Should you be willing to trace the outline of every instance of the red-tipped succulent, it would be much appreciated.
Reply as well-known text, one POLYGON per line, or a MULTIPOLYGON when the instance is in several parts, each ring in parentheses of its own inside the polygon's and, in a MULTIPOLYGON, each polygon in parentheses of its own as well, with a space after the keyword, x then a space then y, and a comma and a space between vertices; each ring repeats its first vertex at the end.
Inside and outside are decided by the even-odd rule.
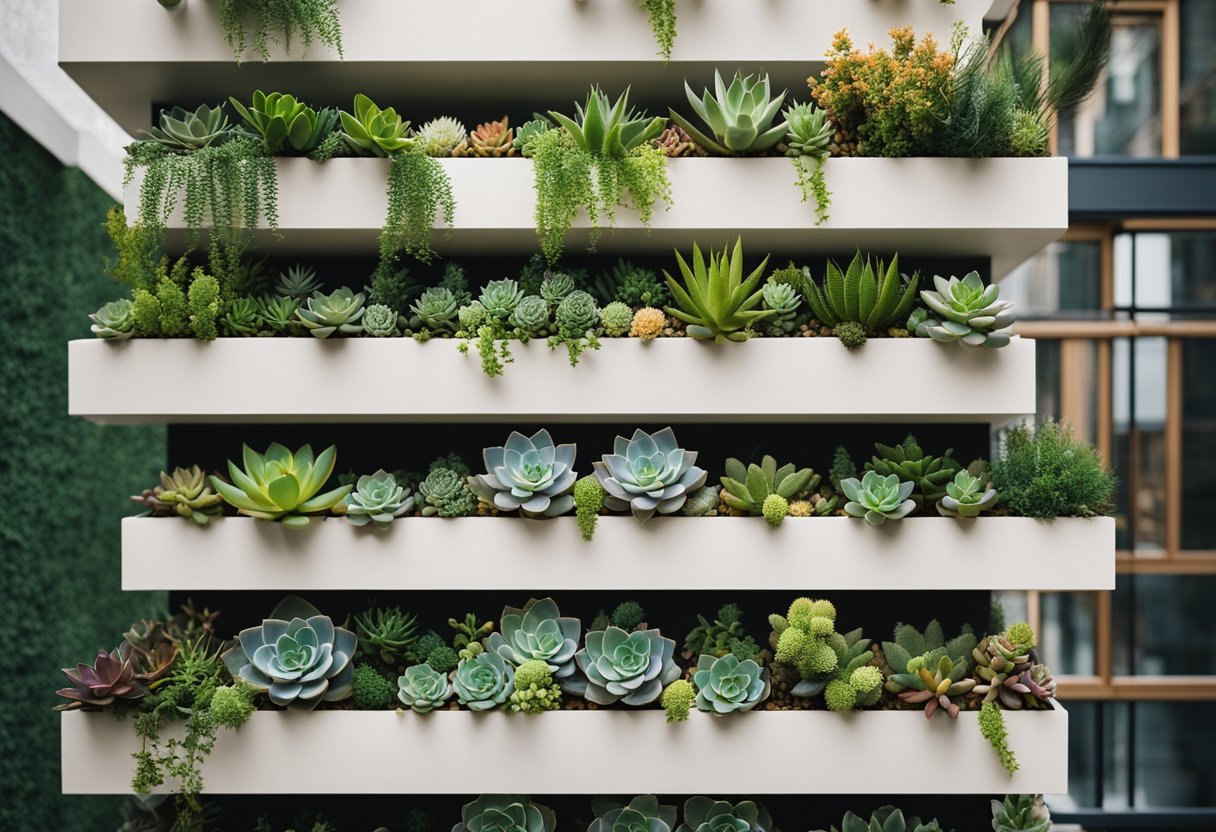
POLYGON ((71 686, 58 690, 56 694, 71 701, 56 706, 57 710, 87 709, 98 710, 113 707, 118 700, 136 700, 148 694, 148 688, 137 678, 135 668, 129 655, 120 647, 111 652, 100 650, 93 665, 79 664, 75 669, 65 668, 63 672, 71 686))

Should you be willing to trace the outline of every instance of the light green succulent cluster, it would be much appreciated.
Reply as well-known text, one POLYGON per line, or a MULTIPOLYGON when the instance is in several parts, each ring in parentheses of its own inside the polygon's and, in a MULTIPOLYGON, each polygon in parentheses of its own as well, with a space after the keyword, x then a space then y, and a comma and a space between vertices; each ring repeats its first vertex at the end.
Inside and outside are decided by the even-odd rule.
POLYGON ((802 302, 802 294, 796 287, 788 283, 774 282, 770 279, 765 285, 762 291, 762 300, 765 309, 773 310, 774 314, 764 322, 764 326, 770 336, 780 337, 792 334, 797 327, 798 312, 802 302))
POLYGON ((394 337, 400 334, 398 326, 399 316, 396 311, 384 304, 374 304, 367 306, 361 324, 364 332, 370 337, 394 337))
POLYGON ((1009 345, 1015 318, 1011 302, 999 300, 999 287, 995 284, 985 286, 977 272, 972 271, 963 278, 934 276, 935 291, 926 289, 921 292, 921 298, 931 314, 917 326, 916 335, 942 342, 956 341, 966 347, 999 348, 1009 345))
POLYGON ((367 96, 362 93, 355 95, 352 114, 341 110, 340 115, 344 140, 358 154, 385 157, 412 150, 419 144, 409 133, 409 121, 403 121, 394 108, 381 109, 367 96))
POLYGON ((907 280, 900 275, 897 254, 887 267, 880 259, 876 267, 858 250, 846 270, 841 270, 834 261, 829 261, 822 284, 811 279, 806 282, 807 301, 817 321, 831 328, 845 346, 854 349, 863 345, 869 334, 882 330, 907 317, 915 301, 919 277, 915 274, 907 280))
POLYGON ((736 804, 701 796, 688 798, 684 805, 683 810, 684 821, 677 827, 676 832, 773 832, 774 827, 771 815, 764 807, 752 801, 742 801, 736 804))
POLYGON ((833 825, 830 832, 944 832, 937 819, 922 823, 919 817, 906 818, 901 810, 891 806, 884 806, 875 810, 868 820, 861 817, 850 811, 845 814, 839 827, 833 825))
POLYGON ((797 496, 816 487, 820 479, 811 468, 798 469, 791 463, 778 468, 775 458, 765 454, 760 465, 753 463, 745 468, 742 462, 735 458, 727 458, 725 465, 726 474, 721 478, 722 487, 721 498, 728 506, 752 515, 763 515, 771 526, 779 526, 788 514, 789 502, 797 496))
POLYGON ((665 711, 667 724, 672 724, 689 719, 691 708, 696 699, 696 690, 689 681, 682 679, 677 679, 666 687, 661 696, 661 704, 665 711))
POLYGON ((575 659, 585 678, 568 688, 575 693, 585 683, 581 693, 589 701, 599 705, 609 705, 618 702, 633 706, 645 705, 658 699, 664 687, 680 677, 680 667, 673 661, 675 642, 663 636, 658 629, 627 631, 615 625, 605 629, 586 633, 584 648, 576 652, 575 659))
POLYGON ((406 668, 403 675, 398 677, 398 699, 416 713, 427 713, 444 705, 453 695, 453 687, 446 674, 434 670, 429 664, 423 663, 406 668))
POLYGON ((468 131, 463 123, 452 117, 442 116, 430 120, 423 124, 417 132, 417 139, 424 153, 429 156, 436 157, 450 157, 453 151, 466 138, 468 131))
POLYGON ((422 516, 457 517, 471 515, 476 511, 477 497, 467 488, 467 476, 444 466, 438 466, 433 468, 419 486, 419 491, 425 502, 421 509, 422 516))
POLYGON ((489 633, 485 643, 486 648, 517 667, 532 661, 543 661, 559 683, 572 682, 577 669, 575 658, 582 631, 580 619, 572 617, 562 617, 555 601, 550 596, 542 599, 530 599, 522 609, 504 607, 498 631, 489 633))
POLYGON ((913 435, 909 434, 901 444, 892 447, 875 442, 876 453, 865 466, 866 471, 873 471, 885 476, 896 475, 901 482, 912 482, 914 487, 910 495, 917 509, 935 504, 946 495, 946 483, 950 482, 962 466, 952 458, 952 449, 948 449, 940 458, 925 453, 913 435))
POLYGON ((340 287, 328 295, 317 290, 296 313, 300 321, 314 337, 325 339, 337 332, 345 334, 357 334, 363 331, 362 319, 365 313, 364 305, 365 295, 361 292, 355 293, 347 287, 340 287))
POLYGON ((717 715, 750 710, 768 698, 771 688, 768 668, 761 667, 754 659, 740 660, 730 653, 720 658, 710 654, 703 654, 699 657, 696 671, 693 675, 693 682, 697 690, 695 702, 699 710, 717 715))
POLYGON ((556 710, 561 707, 561 687, 553 681, 553 674, 546 662, 539 660, 530 660, 516 667, 514 680, 515 688, 509 698, 509 709, 511 713, 519 713, 534 715, 545 711, 556 710))
POLYGON ((900 520, 915 508, 915 502, 909 497, 915 485, 910 481, 901 481, 895 474, 883 476, 873 471, 867 471, 861 479, 849 478, 841 480, 840 486, 848 500, 844 507, 849 515, 862 518, 871 526, 878 526, 889 520, 900 520))
POLYGON ((475 711, 488 710, 506 703, 514 690, 514 668, 495 652, 484 652, 473 658, 461 660, 452 678, 452 683, 459 703, 475 711))
POLYGON ((577 148, 596 156, 624 159, 630 152, 657 137, 664 129, 664 121, 661 117, 648 118, 645 113, 634 110, 629 105, 629 91, 628 87, 614 103, 599 87, 592 87, 584 104, 576 104, 576 117, 572 118, 555 111, 549 111, 550 117, 566 130, 577 148))
POLYGON ((522 339, 529 339, 535 337, 544 337, 548 335, 551 327, 551 316, 549 303, 540 295, 524 295, 507 321, 517 330, 516 334, 522 339))
POLYGON ((211 516, 219 516, 222 512, 222 498, 212 490, 202 469, 196 465, 188 469, 176 467, 171 475, 162 470, 159 485, 131 498, 135 502, 139 503, 149 509, 153 515, 175 515, 190 519, 200 525, 207 525, 211 516))
POLYGON ((434 333, 453 334, 457 329, 459 304, 453 292, 447 287, 437 286, 426 289, 410 307, 413 317, 410 323, 413 329, 424 327, 434 333))
POLYGON ((135 321, 134 312, 134 304, 130 299, 122 298, 105 304, 89 316, 92 322, 91 331, 100 338, 107 340, 127 340, 134 334, 135 321))
POLYGON ((1051 832, 1053 826, 1050 813, 1041 795, 1007 795, 1003 801, 995 800, 991 801, 991 806, 993 818, 992 825, 994 832, 1051 832))
POLYGON ((634 311, 623 302, 613 301, 600 310, 600 324, 604 331, 604 334, 610 337, 621 337, 629 334, 632 323, 634 311))
POLYGON ((606 492, 596 476, 593 474, 582 477, 576 481, 573 490, 577 521, 582 539, 589 542, 593 539, 598 520, 599 513, 604 506, 606 492))
POLYGON ((884 684, 885 689, 898 695, 901 700, 914 704, 924 704, 926 717, 931 717, 940 708, 956 719, 960 709, 953 699, 975 688, 975 679, 967 678, 970 668, 971 654, 976 645, 975 635, 967 628, 948 642, 937 619, 930 621, 923 634, 911 625, 901 625, 896 628, 893 642, 883 642, 882 649, 890 672, 884 684))
POLYGON ((526 795, 482 795, 462 807, 461 822, 452 827, 451 832, 554 832, 557 822, 555 813, 547 807, 533 802, 526 795))
POLYGON ((298 528, 309 525, 309 516, 329 510, 342 501, 351 490, 351 486, 340 486, 329 491, 318 493, 331 476, 336 459, 336 448, 331 446, 314 458, 311 446, 306 444, 294 453, 279 443, 272 443, 264 454, 257 453, 247 445, 243 446, 243 470, 230 460, 227 465, 232 485, 217 476, 211 476, 211 484, 224 500, 235 507, 241 514, 260 519, 281 521, 285 526, 298 528))
POLYGON ((785 137, 785 155, 796 158, 801 157, 809 157, 820 160, 828 156, 833 132, 833 128, 825 110, 818 107, 813 103, 794 103, 783 112, 788 126, 788 131, 785 137))
POLYGON ((677 250, 676 257, 682 279, 680 283, 664 270, 666 281, 678 307, 664 306, 666 312, 687 324, 686 331, 689 337, 700 339, 714 339, 716 343, 747 340, 752 326, 777 313, 772 309, 755 309, 763 297, 763 290, 757 287, 768 261, 767 257, 747 278, 743 279, 743 252, 740 237, 732 252, 725 250, 719 255, 710 250, 708 265, 698 246, 693 245, 693 263, 691 269, 677 250))
POLYGON ((722 155, 762 153, 774 148, 787 134, 790 125, 784 120, 776 121, 787 94, 783 91, 775 97, 771 95, 769 75, 747 75, 737 72, 728 88, 719 71, 715 70, 715 83, 713 95, 707 88, 699 99, 686 81, 686 96, 694 112, 709 129, 709 135, 672 108, 670 118, 704 149, 722 155))
MULTIPOLYGON (((771 629, 770 643, 774 651, 774 663, 795 670, 801 680, 791 690, 792 695, 799 697, 812 697, 822 692, 828 682, 840 671, 841 656, 852 651, 848 638, 835 632, 836 608, 827 599, 813 600, 807 597, 799 597, 792 602, 784 616, 774 613, 768 618, 771 629)), ((861 643, 860 630, 848 635, 853 638, 853 645, 861 643)))
POLYGON ((986 511, 993 510, 997 501, 997 491, 993 488, 987 487, 987 482, 979 477, 973 476, 965 469, 957 472, 953 480, 945 485, 946 493, 936 503, 937 511, 944 516, 966 518, 973 518, 986 511))
POLYGON ((571 366, 577 366, 580 354, 586 349, 600 349, 600 344, 596 336, 600 321, 600 309, 594 297, 588 291, 576 290, 565 295, 557 306, 554 315, 556 334, 549 338, 548 344, 552 349, 564 344, 567 348, 571 366))
POLYGON ((374 474, 360 476, 354 488, 344 499, 342 512, 354 526, 363 526, 370 523, 380 530, 387 530, 394 520, 411 511, 416 500, 409 488, 398 484, 394 475, 379 468, 374 474))
POLYGON ((151 139, 161 145, 177 151, 189 152, 222 142, 232 134, 232 127, 221 105, 213 107, 203 104, 191 112, 177 106, 161 111, 158 122, 148 133, 151 139))
POLYGON ((695 465, 697 453, 684 450, 680 447, 672 429, 668 427, 651 435, 638 428, 630 439, 618 435, 614 442, 614 452, 593 463, 594 472, 605 492, 604 505, 611 510, 622 511, 628 509, 641 521, 648 521, 655 513, 671 514, 681 509, 689 494, 704 485, 708 473, 695 465))
POLYGON ((334 131, 339 119, 338 112, 328 107, 318 112, 290 94, 274 93, 266 94, 258 90, 253 93, 251 104, 247 107, 235 97, 230 97, 230 103, 271 155, 278 155, 289 149, 298 153, 307 153, 316 148, 324 138, 334 131))

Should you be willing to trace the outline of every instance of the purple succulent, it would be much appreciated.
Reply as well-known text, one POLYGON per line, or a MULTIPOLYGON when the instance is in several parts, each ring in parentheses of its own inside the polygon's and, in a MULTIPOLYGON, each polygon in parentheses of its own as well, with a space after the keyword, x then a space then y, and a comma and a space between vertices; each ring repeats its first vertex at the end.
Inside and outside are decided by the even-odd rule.
POLYGON ((57 691, 57 695, 72 701, 56 705, 57 710, 87 709, 99 710, 111 707, 119 700, 136 700, 146 695, 149 691, 136 675, 132 660, 121 647, 109 652, 100 649, 92 666, 81 663, 74 669, 66 668, 62 671, 71 686, 57 691))

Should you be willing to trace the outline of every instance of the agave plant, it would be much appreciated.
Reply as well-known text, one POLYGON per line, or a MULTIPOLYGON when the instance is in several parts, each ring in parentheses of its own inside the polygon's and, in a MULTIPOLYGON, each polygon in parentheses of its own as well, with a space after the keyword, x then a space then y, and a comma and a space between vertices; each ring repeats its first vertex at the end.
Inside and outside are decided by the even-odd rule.
POLYGON ((483 456, 488 473, 470 476, 467 481, 469 489, 482 500, 501 511, 516 511, 526 517, 554 517, 570 511, 574 506, 572 491, 577 475, 573 468, 576 451, 575 444, 554 445, 548 430, 542 429, 529 438, 514 430, 503 445, 483 449, 483 456))
POLYGON ((272 704, 311 711, 322 701, 333 702, 349 697, 352 689, 353 667, 351 660, 356 647, 356 634, 334 625, 333 620, 302 599, 293 595, 280 602, 260 626, 240 631, 237 645, 223 654, 223 662, 233 677, 268 695, 272 704))
POLYGON ((854 478, 847 478, 841 481, 841 487, 849 501, 843 506, 849 515, 863 518, 872 526, 882 525, 885 521, 901 519, 915 508, 915 502, 909 497, 915 485, 909 481, 900 481, 899 477, 893 474, 885 477, 873 471, 867 471, 861 480, 854 478))
POLYGON ((264 454, 257 453, 247 445, 243 446, 244 471, 229 459, 228 469, 232 485, 214 475, 210 477, 212 485, 224 500, 235 507, 241 514, 260 519, 281 521, 285 526, 299 528, 309 525, 309 515, 330 510, 352 490, 349 484, 318 494, 331 475, 336 459, 336 449, 332 445, 314 459, 311 446, 306 444, 294 453, 279 443, 272 443, 264 454))
POLYGON ((451 832, 554 832, 556 825, 556 815, 548 807, 532 802, 527 795, 482 795, 470 803, 463 805, 461 813, 461 822, 453 826, 451 832))
POLYGON ((822 285, 810 279, 805 282, 808 303, 814 316, 825 326, 844 329, 836 333, 847 346, 856 347, 864 343, 867 335, 885 328, 906 318, 915 301, 919 277, 915 274, 906 281, 900 276, 897 254, 888 267, 880 260, 875 268, 868 257, 863 258, 859 250, 843 272, 835 262, 829 260, 822 285))
POLYGON ((325 339, 337 332, 348 334, 356 334, 363 331, 361 319, 365 313, 364 304, 365 297, 363 293, 353 293, 348 287, 341 287, 327 295, 317 290, 296 313, 298 318, 314 337, 325 339))
POLYGON ((320 290, 322 285, 316 274, 316 270, 310 267, 297 264, 288 268, 287 272, 281 272, 275 286, 275 291, 280 297, 292 298, 302 301, 320 290))
POLYGON ((743 801, 733 805, 728 802, 715 800, 704 795, 688 798, 684 805, 684 821, 675 832, 772 832, 774 828, 771 816, 764 807, 752 801, 743 801))
POLYGON ((344 138, 348 145, 359 154, 385 157, 414 149, 417 145, 417 140, 409 135, 409 122, 402 119, 393 108, 380 109, 369 97, 360 93, 354 97, 353 114, 341 110, 340 115, 344 138))
POLYGON ((394 475, 379 469, 374 474, 360 476, 351 492, 346 495, 342 504, 342 511, 353 526, 363 526, 370 523, 380 530, 388 530, 393 520, 413 510, 415 497, 407 487, 398 484, 394 475))
POLYGON ((994 832, 1051 832, 1053 826, 1049 811, 1041 795, 1007 795, 1003 801, 991 800, 991 808, 993 817, 992 826, 994 832))
POLYGON ((602 630, 588 631, 584 648, 576 652, 575 659, 587 680, 584 696, 588 701, 601 705, 609 705, 619 701, 632 706, 649 704, 659 697, 664 687, 679 678, 681 670, 673 660, 675 641, 662 636, 658 629, 626 631, 614 625, 602 630))
POLYGON ((530 599, 523 608, 505 607, 502 614, 499 631, 490 633, 485 643, 486 648, 516 666, 532 660, 544 661, 552 672, 553 678, 565 687, 575 685, 569 692, 577 692, 577 684, 574 679, 577 667, 574 660, 582 630, 580 619, 572 617, 562 617, 555 601, 548 597, 543 599, 530 599))
POLYGON ((201 105, 192 112, 176 106, 161 111, 157 125, 148 132, 152 140, 171 149, 187 152, 220 143, 232 133, 232 127, 220 104, 216 106, 201 105))
POLYGON ((57 690, 56 694, 70 701, 55 706, 55 710, 72 710, 77 709, 100 710, 112 707, 120 700, 133 701, 148 695, 148 687, 137 679, 131 656, 121 646, 108 653, 104 650, 99 650, 93 665, 79 663, 75 669, 65 667, 62 671, 70 686, 57 690))
POLYGON ((176 467, 171 475, 163 471, 160 475, 160 484, 152 489, 145 489, 142 494, 132 496, 131 500, 144 506, 155 516, 166 516, 175 515, 191 519, 199 525, 207 525, 211 516, 217 516, 222 513, 222 498, 211 489, 201 468, 196 465, 188 469, 176 467))
POLYGON ((683 281, 678 283, 666 270, 663 274, 679 308, 664 306, 667 313, 685 322, 687 334, 691 337, 701 339, 713 338, 716 343, 747 340, 750 326, 776 313, 771 309, 755 309, 763 297, 763 289, 757 287, 768 261, 768 257, 744 280, 742 242, 738 238, 732 254, 724 250, 719 256, 711 250, 707 266, 698 246, 693 245, 693 264, 691 269, 679 253, 675 253, 683 281))
POLYGON ((133 303, 130 299, 122 298, 105 304, 88 317, 93 321, 90 330, 101 339, 119 341, 129 339, 134 333, 135 320, 133 303))
POLYGON ((449 700, 453 693, 453 688, 447 676, 433 669, 427 663, 407 667, 403 675, 398 677, 398 699, 417 713, 426 713, 441 706, 449 700))
POLYGON ((959 470, 952 481, 945 485, 946 493, 936 503, 937 511, 944 516, 967 518, 973 518, 985 511, 991 510, 995 505, 997 498, 996 489, 986 487, 985 481, 972 475, 966 470, 959 470))
POLYGON ((930 311, 930 315, 917 326, 916 335, 942 342, 956 341, 967 347, 999 348, 1009 345, 1014 319, 1011 302, 999 300, 999 287, 994 284, 985 286, 977 272, 972 271, 963 278, 934 276, 935 291, 923 290, 920 297, 930 311))
POLYGON ((952 480, 961 467, 952 457, 952 449, 948 449, 941 457, 935 457, 924 452, 914 435, 909 434, 901 444, 894 446, 875 443, 876 454, 865 466, 866 470, 883 475, 896 475, 900 481, 911 481, 914 487, 911 496, 917 508, 934 504, 946 494, 946 484, 952 480))
POLYGON ((720 497, 728 506, 753 515, 764 515, 773 526, 780 525, 788 512, 788 502, 798 494, 816 487, 820 478, 809 468, 798 469, 791 463, 778 468, 775 459, 769 455, 764 455, 760 466, 753 463, 745 468, 742 462, 735 458, 727 458, 725 465, 726 475, 721 478, 723 489, 720 497))
POLYGON ((712 135, 705 133, 673 109, 669 112, 672 120, 706 150, 723 155, 766 152, 776 146, 787 134, 789 126, 785 120, 775 121, 786 96, 785 90, 775 97, 770 94, 770 82, 767 74, 755 76, 737 72, 728 88, 719 73, 715 69, 715 89, 712 95, 707 88, 700 99, 685 81, 686 98, 696 114, 709 129, 712 135))
POLYGON ((692 680, 697 689, 696 702, 698 709, 717 715, 749 710, 768 698, 771 689, 769 671, 751 659, 741 661, 731 653, 720 658, 707 654, 701 654, 692 680))
POLYGON ((593 809, 596 814, 595 819, 588 825, 587 832, 671 832, 676 822, 677 810, 675 806, 661 805, 655 795, 644 795, 633 798, 628 804, 623 806, 616 802, 593 801, 593 809))
POLYGON ((230 103, 272 155, 276 155, 288 148, 299 153, 306 153, 316 148, 324 138, 334 131, 339 118, 337 111, 327 108, 317 111, 289 94, 276 93, 266 94, 258 90, 254 92, 249 108, 234 97, 230 97, 230 103))
POLYGON ((628 87, 614 103, 599 87, 593 87, 589 93, 585 103, 581 105, 576 102, 576 114, 575 119, 551 110, 549 114, 572 138, 576 147, 593 155, 623 159, 633 150, 657 137, 663 130, 665 122, 661 117, 648 118, 644 112, 639 112, 629 107, 629 91, 628 87))
POLYGON ((891 806, 884 806, 875 810, 868 821, 850 811, 843 817, 840 827, 832 826, 830 832, 944 832, 937 819, 922 823, 919 817, 905 818, 901 810, 891 806))
POLYGON ((506 702, 514 690, 514 668, 495 652, 484 652, 472 658, 461 660, 452 678, 453 684, 459 703, 475 711, 489 710, 506 702))
POLYGON ((611 510, 622 511, 628 509, 641 521, 649 520, 655 513, 670 514, 680 510, 689 494, 704 485, 708 473, 695 465, 697 454, 680 448, 673 431, 669 426, 651 435, 638 428, 630 439, 617 435, 614 444, 614 452, 593 463, 594 473, 605 491, 604 505, 611 510))

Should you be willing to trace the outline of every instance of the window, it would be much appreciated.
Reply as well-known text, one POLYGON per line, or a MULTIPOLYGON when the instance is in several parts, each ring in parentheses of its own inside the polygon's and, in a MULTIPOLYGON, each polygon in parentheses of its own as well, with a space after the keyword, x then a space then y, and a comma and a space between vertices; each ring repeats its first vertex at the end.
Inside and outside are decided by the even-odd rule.
POLYGON ((1180 87, 1181 118, 1180 123, 1180 150, 1183 155, 1202 154, 1216 154, 1216 47, 1216 13, 1210 0, 1181 0, 1180 87))

